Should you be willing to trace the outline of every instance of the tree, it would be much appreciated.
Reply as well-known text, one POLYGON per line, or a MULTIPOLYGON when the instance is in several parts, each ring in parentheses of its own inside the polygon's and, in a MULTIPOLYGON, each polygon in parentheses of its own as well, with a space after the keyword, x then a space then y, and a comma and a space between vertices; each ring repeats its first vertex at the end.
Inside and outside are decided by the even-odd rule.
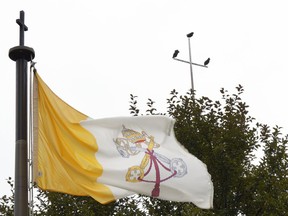
MULTIPOLYGON (((220 90, 222 97, 221 101, 213 101, 206 97, 196 98, 194 92, 189 92, 183 96, 179 96, 175 89, 171 93, 171 97, 167 100, 168 104, 168 110, 167 114, 176 120, 175 128, 175 134, 178 140, 187 148, 189 152, 196 156, 206 164, 214 185, 214 210, 200 210, 192 204, 183 204, 157 200, 158 199, 150 199, 146 206, 151 215, 165 215, 166 210, 171 215, 281 215, 287 214, 288 204, 288 180, 287 136, 282 136, 280 128, 276 126, 272 133, 267 125, 256 123, 254 118, 249 116, 248 105, 242 101, 241 96, 245 90, 240 84, 236 89, 236 93, 231 95, 224 89, 220 90), (255 153, 261 150, 262 146, 264 149, 264 156, 257 165, 255 159, 255 153), (154 209, 158 209, 157 213, 154 209)), ((137 114, 141 111, 135 106, 135 101, 130 105, 131 114, 137 114)), ((154 114, 149 111, 156 111, 151 105, 151 100, 148 100, 148 107, 147 114, 154 114)))
POLYGON ((13 187, 14 187, 13 181, 11 177, 10 176, 7 180, 8 185, 9 183, 11 195, 10 196, 4 195, 0 198, 0 215, 13 216, 14 214, 14 191, 13 187))
POLYGON ((252 167, 252 162, 254 158, 253 154, 259 147, 255 134, 257 129, 251 126, 254 119, 248 115, 247 106, 241 99, 240 96, 243 92, 242 86, 238 86, 237 93, 230 96, 223 88, 221 91, 223 104, 219 101, 212 102, 209 98, 205 97, 196 100, 192 92, 186 96, 182 96, 178 99, 176 91, 172 92, 172 98, 168 101, 169 107, 169 115, 176 119, 175 131, 177 139, 192 153, 207 165, 209 173, 211 174, 215 192, 214 199, 214 208, 213 212, 217 215, 237 215, 239 211, 239 205, 243 191, 241 186, 245 184, 246 179, 245 177, 252 167))
POLYGON ((243 212, 248 212, 253 215, 288 215, 288 168, 287 145, 287 134, 285 137, 281 137, 280 127, 276 126, 272 130, 266 125, 260 125, 260 139, 263 145, 264 156, 258 166, 254 167, 248 178, 250 179, 245 189, 251 191, 245 199, 250 200, 250 202, 243 203, 242 205, 243 212))
MULTIPOLYGON (((155 216, 174 215, 188 216, 195 215, 287 215, 288 205, 288 155, 287 150, 288 136, 281 135, 281 127, 275 126, 272 130, 269 126, 255 122, 254 118, 249 115, 248 105, 240 99, 245 90, 240 84, 236 89, 236 93, 231 95, 224 89, 220 90, 222 99, 214 101, 206 97, 197 98, 193 91, 179 96, 175 90, 171 91, 171 96, 167 101, 167 113, 158 113, 153 100, 148 98, 146 115, 162 114, 176 119, 175 130, 176 139, 186 147, 188 151, 197 157, 206 164, 214 185, 214 208, 210 210, 203 210, 198 208, 191 203, 180 203, 161 200, 144 196, 137 196, 120 199, 108 205, 102 205, 87 197, 79 197, 63 194, 41 191, 38 195, 39 204, 35 209, 35 215, 151 215, 155 216), (263 157, 257 160, 254 153, 263 150, 263 157)), ((0 200, 0 213, 9 212, 13 201, 11 197, 3 196, 0 200)), ((142 115, 137 105, 137 96, 130 94, 130 111, 133 116, 142 115)))

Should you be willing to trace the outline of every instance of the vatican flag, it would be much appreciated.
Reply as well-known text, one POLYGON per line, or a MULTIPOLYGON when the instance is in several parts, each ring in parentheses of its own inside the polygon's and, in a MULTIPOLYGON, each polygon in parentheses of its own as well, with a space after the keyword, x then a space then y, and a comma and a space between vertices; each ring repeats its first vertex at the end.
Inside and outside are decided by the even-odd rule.
POLYGON ((205 164, 189 153, 176 139, 174 133, 174 119, 164 116, 119 117, 100 119, 92 119, 71 107, 51 91, 36 72, 34 82, 34 113, 33 117, 34 121, 33 131, 34 139, 34 180, 41 189, 82 196, 90 196, 99 202, 104 204, 120 198, 135 194, 141 194, 165 200, 194 203, 198 207, 206 209, 212 208, 213 202, 213 185, 205 164))

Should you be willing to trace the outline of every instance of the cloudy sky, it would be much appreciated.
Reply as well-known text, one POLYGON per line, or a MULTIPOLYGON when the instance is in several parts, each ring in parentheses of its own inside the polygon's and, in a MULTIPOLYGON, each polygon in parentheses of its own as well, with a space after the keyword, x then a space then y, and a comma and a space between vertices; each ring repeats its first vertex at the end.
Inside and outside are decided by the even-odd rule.
POLYGON ((85 0, 52 0, 48 1, 26 0, 11 0, 0 3, 0 22, 1 26, 0 51, 1 77, 0 81, 1 101, 1 122, 0 126, 1 148, 0 196, 9 192, 9 187, 5 180, 10 176, 14 178, 15 124, 15 63, 8 58, 8 50, 19 43, 19 28, 15 21, 19 16, 19 10, 25 10, 25 22, 29 29, 25 34, 25 45, 34 48, 36 55, 35 61, 39 73, 45 81, 61 98, 80 111, 94 118, 129 115, 129 97, 130 93, 138 96, 140 106, 145 111, 147 98, 152 98, 156 103, 156 108, 163 113, 166 109, 166 101, 171 90, 176 88, 182 95, 191 87, 189 65, 172 60, 172 55, 175 49, 181 50, 178 57, 184 60, 189 60, 187 33, 194 32, 191 42, 192 62, 202 64, 208 57, 212 58, 208 68, 193 67, 195 88, 197 96, 206 96, 217 100, 221 98, 219 90, 223 87, 233 93, 238 84, 243 85, 245 90, 243 98, 250 106, 250 113, 258 122, 282 126, 284 135, 288 133, 287 104, 286 93, 288 89, 286 76, 288 68, 287 62, 288 38, 287 22, 288 15, 285 1, 245 0, 241 1, 217 0, 188 1, 156 0, 109 0, 105 1, 85 0))

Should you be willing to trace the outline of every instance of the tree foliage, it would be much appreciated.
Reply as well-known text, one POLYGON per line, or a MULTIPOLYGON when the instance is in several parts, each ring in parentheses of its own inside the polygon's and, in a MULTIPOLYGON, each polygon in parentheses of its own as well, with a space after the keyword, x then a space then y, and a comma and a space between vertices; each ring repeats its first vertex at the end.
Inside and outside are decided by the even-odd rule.
POLYGON ((10 176, 7 180, 8 185, 9 183, 11 195, 10 196, 4 195, 0 198, 0 215, 11 216, 15 215, 14 214, 14 186, 13 181, 11 177, 10 176))
MULTIPOLYGON (((167 113, 158 113, 153 100, 148 98, 146 115, 153 115, 158 114, 167 115, 175 119, 175 133, 177 140, 185 146, 187 150, 206 164, 214 185, 214 208, 210 210, 203 210, 198 208, 191 203, 181 203, 166 201, 139 195, 125 198, 107 205, 101 205, 89 197, 79 197, 51 192, 39 191, 37 197, 38 201, 35 205, 35 215, 139 215, 151 215, 155 216, 178 215, 184 216, 199 215, 288 215, 288 151, 287 147, 288 137, 281 134, 281 128, 277 126, 272 128, 264 124, 257 123, 254 118, 249 115, 248 106, 241 98, 244 90, 240 84, 236 89, 236 93, 230 95, 225 89, 220 89, 221 99, 214 101, 206 97, 197 98, 193 91, 180 96, 177 91, 173 90, 167 102, 167 113), (256 158, 255 154, 260 151, 264 152, 262 158, 256 158)), ((0 214, 9 215, 13 210, 13 197, 3 196, 0 200, 0 214)), ((142 115, 137 105, 137 96, 130 94, 130 111, 133 116, 142 115)), ((13 186, 10 178, 10 185, 13 186)))

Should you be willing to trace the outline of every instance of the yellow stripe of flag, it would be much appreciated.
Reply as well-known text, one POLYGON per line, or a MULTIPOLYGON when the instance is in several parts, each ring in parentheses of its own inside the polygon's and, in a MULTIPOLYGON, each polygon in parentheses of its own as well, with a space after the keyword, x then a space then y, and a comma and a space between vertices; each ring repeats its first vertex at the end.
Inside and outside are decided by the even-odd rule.
POLYGON ((115 199, 109 188, 103 184, 97 183, 97 179, 101 176, 103 171, 102 167, 95 157, 98 147, 94 136, 90 134, 87 130, 80 126, 80 122, 89 118, 70 106, 53 93, 47 85, 43 81, 36 72, 34 80, 34 83, 37 84, 34 101, 36 105, 34 109, 39 113, 34 116, 34 121, 37 128, 34 129, 35 145, 34 160, 36 163, 34 166, 34 179, 38 186, 43 189, 84 196, 90 196, 101 203, 107 203, 115 199))

